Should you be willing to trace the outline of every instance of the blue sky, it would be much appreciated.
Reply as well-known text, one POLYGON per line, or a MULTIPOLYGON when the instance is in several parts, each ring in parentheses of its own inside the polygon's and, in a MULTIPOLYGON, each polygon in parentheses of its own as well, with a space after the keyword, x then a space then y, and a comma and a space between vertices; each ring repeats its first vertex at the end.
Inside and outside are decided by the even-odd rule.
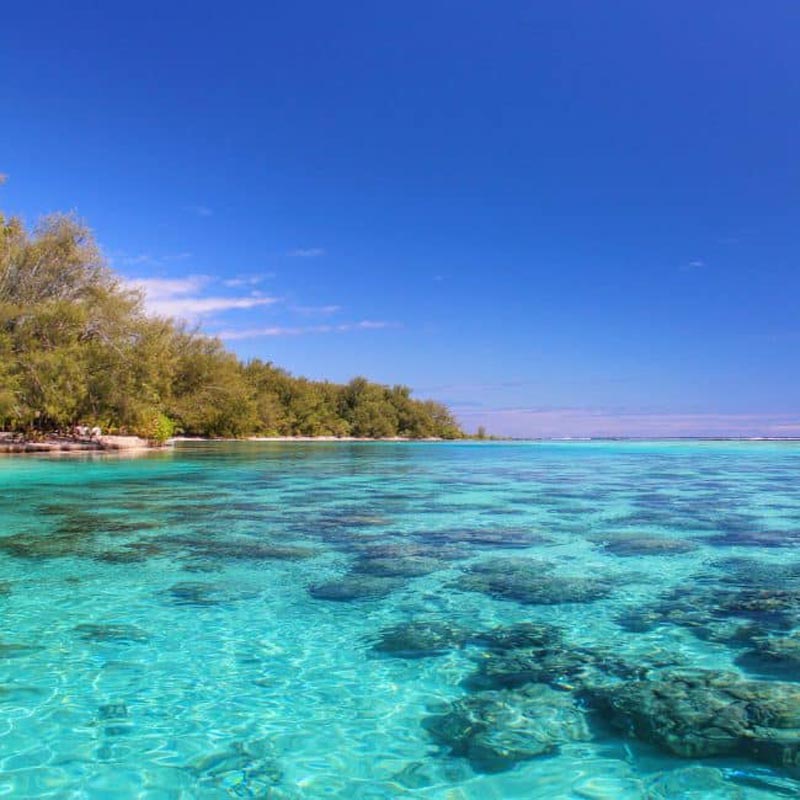
POLYGON ((0 207, 33 221, 40 213, 71 208, 90 222, 116 269, 148 290, 152 309, 185 317, 220 336, 242 356, 269 359, 299 374, 343 380, 360 373, 383 382, 400 382, 450 403, 467 427, 517 435, 644 435, 751 434, 800 435, 800 225, 800 47, 800 5, 794 2, 651 2, 633 1, 330 3, 98 3, 15 3, 4 10, 0 41, 0 171, 10 176, 0 193, 0 207))

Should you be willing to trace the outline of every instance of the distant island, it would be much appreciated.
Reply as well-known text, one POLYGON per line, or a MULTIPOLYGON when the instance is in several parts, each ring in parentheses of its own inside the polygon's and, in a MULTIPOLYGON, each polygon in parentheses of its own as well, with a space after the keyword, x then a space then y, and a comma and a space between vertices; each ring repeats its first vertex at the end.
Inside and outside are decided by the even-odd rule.
POLYGON ((19 218, 0 215, 0 430, 33 439, 73 431, 79 426, 98 427, 105 433, 137 436, 158 444, 177 434, 207 437, 282 437, 431 438, 454 439, 466 436, 447 407, 435 401, 413 399, 409 387, 380 385, 358 376, 345 385, 296 377, 269 362, 256 359, 243 363, 218 340, 189 329, 181 322, 147 314, 142 293, 127 286, 109 266, 89 229, 72 215, 47 215, 29 232, 19 218))

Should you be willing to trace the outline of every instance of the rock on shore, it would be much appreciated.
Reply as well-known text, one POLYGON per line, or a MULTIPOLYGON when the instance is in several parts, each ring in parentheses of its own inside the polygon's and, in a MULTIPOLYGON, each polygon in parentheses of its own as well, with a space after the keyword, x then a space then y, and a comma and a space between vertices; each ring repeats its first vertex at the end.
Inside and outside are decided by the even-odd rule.
POLYGON ((118 436, 114 435, 102 436, 97 439, 79 439, 68 437, 51 437, 36 441, 26 439, 7 433, 0 433, 0 453, 10 453, 92 451, 129 451, 149 449, 155 447, 145 439, 135 436, 118 436))

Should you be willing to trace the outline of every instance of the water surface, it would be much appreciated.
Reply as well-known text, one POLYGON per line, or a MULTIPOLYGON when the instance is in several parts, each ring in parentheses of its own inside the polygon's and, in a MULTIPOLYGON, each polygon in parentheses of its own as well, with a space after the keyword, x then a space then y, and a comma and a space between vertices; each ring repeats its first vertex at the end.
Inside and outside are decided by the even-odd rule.
MULTIPOLYGON (((780 746, 793 753, 794 680, 800 680, 800 559, 800 445, 781 443, 386 443, 186 443, 169 452, 132 459, 90 456, 3 458, 0 466, 0 794, 7 797, 264 798, 597 798, 779 798, 800 796, 800 772, 761 750, 708 755, 709 725, 695 719, 699 754, 680 754, 610 710, 624 684, 677 686, 675 674, 704 675, 691 698, 714 692, 703 680, 760 682, 785 711, 780 746), (510 647, 513 631, 543 636, 534 646, 510 647), (519 675, 508 667, 513 657, 534 671, 519 675)), ((773 724, 747 718, 746 726, 773 724)))

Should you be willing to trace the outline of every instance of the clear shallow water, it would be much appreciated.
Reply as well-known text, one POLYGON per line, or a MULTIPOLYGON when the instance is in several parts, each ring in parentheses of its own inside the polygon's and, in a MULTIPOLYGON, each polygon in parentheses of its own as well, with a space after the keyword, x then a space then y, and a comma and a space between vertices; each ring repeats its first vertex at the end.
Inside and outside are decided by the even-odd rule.
POLYGON ((632 681, 665 681, 678 669, 722 670, 747 680, 800 681, 792 648, 775 652, 800 623, 800 482, 800 445, 771 443, 360 444, 184 444, 173 452, 137 458, 5 458, 0 467, 0 795, 18 797, 499 798, 775 798, 800 796, 800 772, 743 755, 678 758, 666 746, 632 737, 630 719, 613 724, 596 697, 632 681), (503 669, 510 652, 487 642, 486 632, 524 622, 544 625, 558 640, 523 655, 551 665, 534 676, 544 699, 522 706, 526 686, 503 669), (441 636, 433 647, 400 641, 410 621, 441 636), (535 727, 545 753, 515 757, 513 744, 535 727), (478 743, 457 714, 466 708, 486 734, 478 743))

